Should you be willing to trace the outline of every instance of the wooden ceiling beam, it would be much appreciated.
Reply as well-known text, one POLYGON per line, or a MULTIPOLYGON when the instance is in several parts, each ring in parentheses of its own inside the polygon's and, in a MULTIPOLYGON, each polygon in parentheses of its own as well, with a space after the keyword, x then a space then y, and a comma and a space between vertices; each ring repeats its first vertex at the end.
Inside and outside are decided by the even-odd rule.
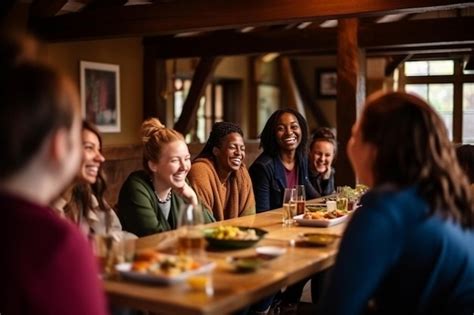
MULTIPOLYGON (((144 39, 144 46, 152 47, 156 58, 178 58, 208 56, 217 56, 259 54, 270 52, 291 53, 334 53, 336 49, 337 29, 297 29, 243 33, 228 31, 215 32, 193 37, 177 38, 170 36, 150 37, 144 39)), ((470 29, 474 29, 474 17, 464 17, 430 20, 413 20, 393 23, 375 24, 370 27, 362 27, 358 34, 360 46, 367 50, 367 54, 400 54, 412 54, 418 51, 445 50, 471 47, 474 43, 474 33, 464 31, 470 29)))
POLYGON ((29 14, 31 18, 51 18, 55 16, 68 1, 69 0, 37 0, 31 3, 29 10, 29 14))
POLYGON ((154 50, 159 58, 174 58, 195 57, 209 55, 216 55, 220 56, 233 55, 259 54, 276 51, 281 52, 294 52, 323 49, 327 47, 336 47, 336 34, 335 29, 313 29, 309 30, 289 29, 290 30, 270 31, 242 33, 233 31, 222 31, 205 34, 201 36, 178 38, 167 36, 162 37, 146 38, 143 40, 145 46, 151 46, 155 48, 154 50))
POLYGON ((421 0, 417 1, 407 0, 366 0, 354 5, 354 0, 338 0, 326 1, 300 0, 296 6, 294 0, 205 0, 195 1, 178 0, 169 2, 161 2, 148 5, 101 8, 91 11, 71 14, 30 21, 30 26, 38 35, 45 39, 53 41, 62 41, 84 39, 92 39, 160 34, 173 34, 181 32, 218 30, 250 26, 269 25, 285 23, 298 23, 320 18, 338 18, 356 16, 380 15, 398 13, 414 13, 423 11, 460 8, 473 6, 473 2, 456 0, 421 0))

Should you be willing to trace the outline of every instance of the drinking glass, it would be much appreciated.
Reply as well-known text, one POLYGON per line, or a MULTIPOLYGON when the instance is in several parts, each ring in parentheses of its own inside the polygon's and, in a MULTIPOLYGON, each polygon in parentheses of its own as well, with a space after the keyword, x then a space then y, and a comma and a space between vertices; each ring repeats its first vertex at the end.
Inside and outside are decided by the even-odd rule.
POLYGON ((199 258, 204 256, 204 246, 205 242, 202 227, 204 221, 201 206, 194 206, 190 204, 185 204, 181 206, 178 218, 178 227, 177 231, 178 235, 178 251, 180 255, 194 256, 199 258))
POLYGON ((117 259, 117 250, 118 242, 116 238, 111 234, 97 234, 92 236, 92 247, 95 256, 97 260, 99 272, 101 276, 105 278, 113 274, 114 270, 114 265, 119 262, 117 259))
POLYGON ((285 188, 283 200, 283 214, 282 223, 285 225, 292 225, 293 223, 293 218, 296 214, 296 189, 292 188, 285 188))
POLYGON ((296 194, 296 213, 297 215, 301 215, 305 213, 305 204, 306 198, 305 193, 305 189, 304 185, 297 185, 295 186, 296 194))
POLYGON ((336 202, 336 206, 337 210, 346 211, 348 210, 348 199, 346 194, 344 191, 344 187, 338 186, 337 189, 336 202))

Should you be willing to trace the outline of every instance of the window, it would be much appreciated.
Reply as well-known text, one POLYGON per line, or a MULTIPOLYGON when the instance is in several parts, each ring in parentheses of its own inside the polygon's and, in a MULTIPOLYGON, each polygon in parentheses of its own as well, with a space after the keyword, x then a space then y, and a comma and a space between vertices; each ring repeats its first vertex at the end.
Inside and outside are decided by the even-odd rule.
POLYGON ((464 83, 463 86, 463 132, 462 143, 474 143, 474 83, 464 83))
POLYGON ((462 70, 464 62, 460 59, 454 59, 452 60, 427 60, 411 61, 405 62, 400 71, 399 86, 407 92, 416 94, 426 100, 439 114, 442 118, 447 128, 450 139, 456 142, 470 143, 474 143, 474 75, 462 70))
MULTIPOLYGON (((206 88, 205 94, 201 98, 196 117, 196 121, 194 127, 186 136, 186 142, 200 142, 202 143, 206 141, 211 130, 214 122, 223 121, 223 86, 218 83, 211 83, 206 88)), ((181 115, 183 106, 191 85, 191 80, 184 80, 177 78, 179 79, 175 79, 174 106, 173 114, 175 123, 181 115)))
POLYGON ((453 84, 405 84, 405 92, 416 94, 426 100, 437 110, 438 114, 442 117, 447 129, 451 140, 453 139, 453 84))

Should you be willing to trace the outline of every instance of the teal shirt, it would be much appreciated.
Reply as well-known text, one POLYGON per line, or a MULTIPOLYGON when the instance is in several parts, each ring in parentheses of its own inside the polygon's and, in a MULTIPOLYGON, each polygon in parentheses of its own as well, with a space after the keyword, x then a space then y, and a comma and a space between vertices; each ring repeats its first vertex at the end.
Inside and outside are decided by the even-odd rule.
MULTIPOLYGON (((172 192, 170 211, 168 219, 165 218, 159 206, 150 177, 145 171, 141 170, 130 174, 122 186, 119 194, 118 207, 118 215, 124 229, 139 236, 144 236, 171 230, 176 229, 177 225, 179 209, 186 201, 176 194, 172 192)), ((215 222, 214 218, 208 209, 203 209, 203 214, 205 223, 215 222)))

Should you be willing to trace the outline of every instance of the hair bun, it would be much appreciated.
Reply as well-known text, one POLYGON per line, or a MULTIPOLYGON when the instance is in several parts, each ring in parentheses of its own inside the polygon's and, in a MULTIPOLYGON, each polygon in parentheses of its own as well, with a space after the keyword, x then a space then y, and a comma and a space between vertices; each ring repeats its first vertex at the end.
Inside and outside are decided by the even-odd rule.
POLYGON ((151 136, 160 130, 166 128, 160 121, 158 118, 149 118, 143 122, 141 128, 142 138, 142 142, 146 143, 147 142, 148 142, 151 136))

